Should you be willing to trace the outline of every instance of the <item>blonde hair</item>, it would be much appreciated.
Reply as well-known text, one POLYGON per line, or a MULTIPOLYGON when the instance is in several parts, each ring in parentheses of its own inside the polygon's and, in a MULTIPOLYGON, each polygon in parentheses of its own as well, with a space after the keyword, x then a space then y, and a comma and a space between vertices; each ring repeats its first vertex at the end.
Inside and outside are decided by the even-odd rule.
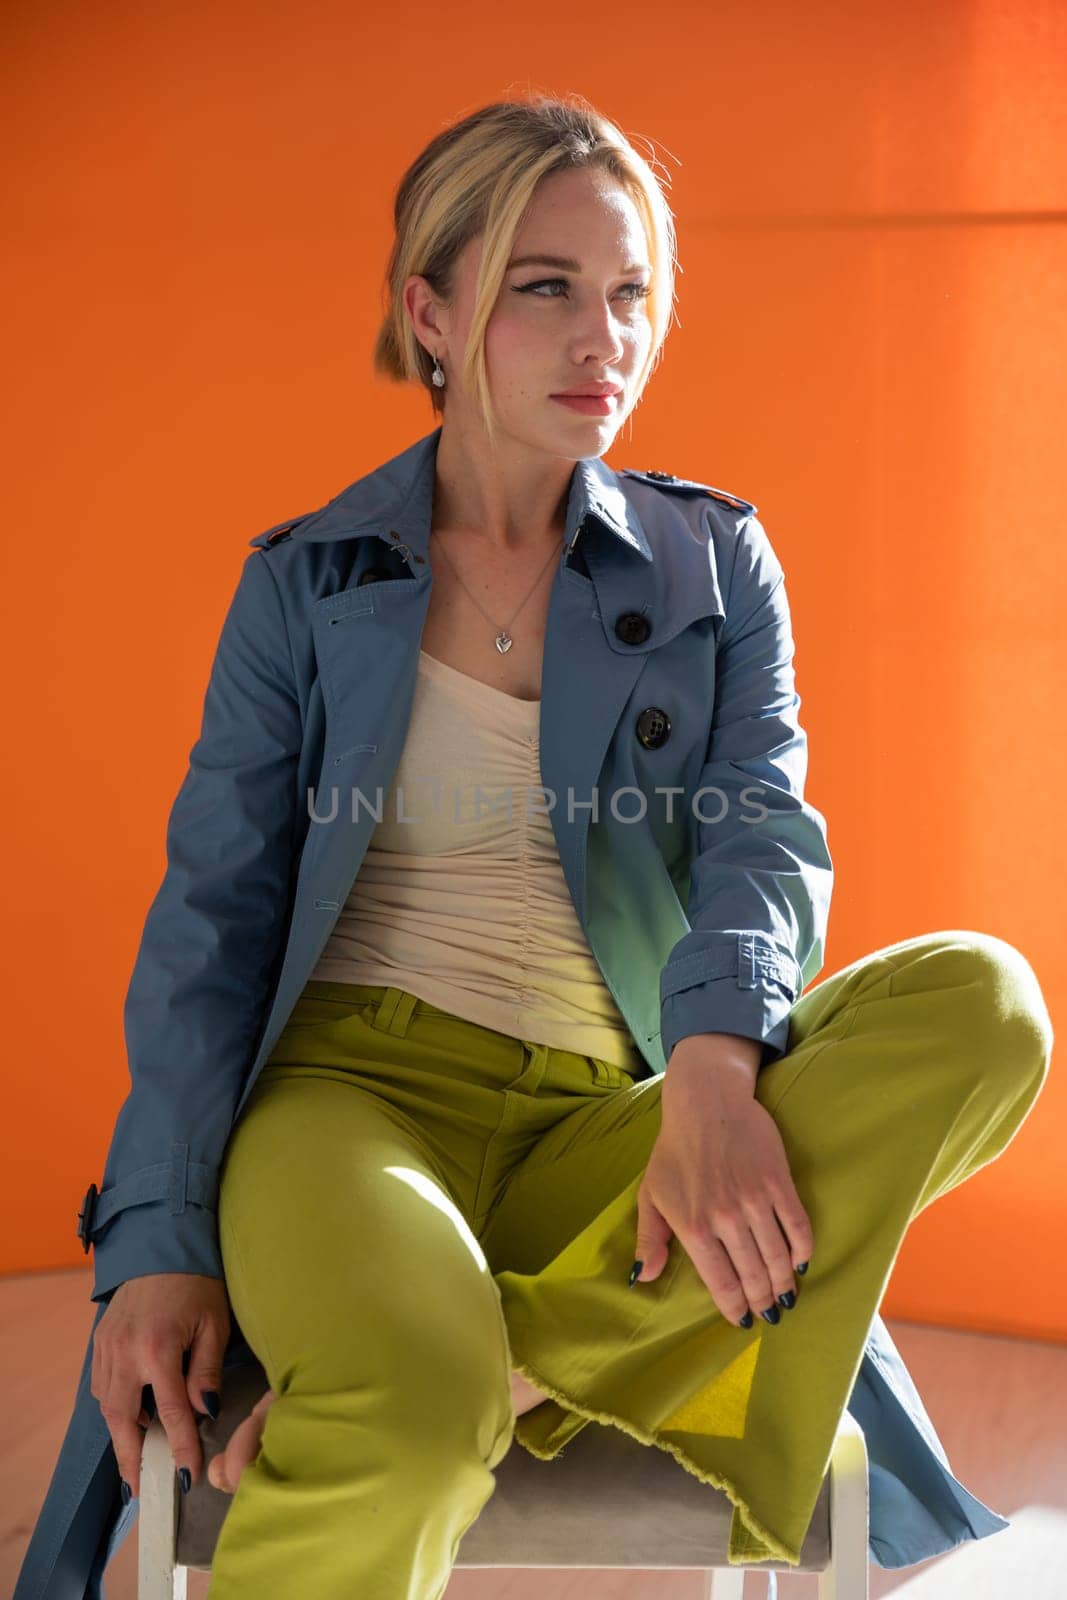
POLYGON ((384 281, 385 312, 373 349, 374 371, 397 382, 417 381, 427 389, 435 412, 444 412, 444 393, 432 384, 433 359, 417 337, 403 301, 403 287, 410 275, 421 275, 446 304, 453 296, 457 257, 474 236, 484 236, 472 321, 462 368, 463 382, 493 439, 494 421, 484 354, 484 334, 503 281, 514 238, 540 181, 548 175, 574 168, 600 169, 609 174, 631 197, 644 225, 652 270, 651 292, 644 302, 653 332, 648 355, 634 385, 638 400, 659 359, 673 313, 677 255, 674 223, 652 151, 648 161, 618 127, 581 97, 536 96, 486 105, 438 134, 413 161, 398 184, 394 204, 395 237, 384 281))

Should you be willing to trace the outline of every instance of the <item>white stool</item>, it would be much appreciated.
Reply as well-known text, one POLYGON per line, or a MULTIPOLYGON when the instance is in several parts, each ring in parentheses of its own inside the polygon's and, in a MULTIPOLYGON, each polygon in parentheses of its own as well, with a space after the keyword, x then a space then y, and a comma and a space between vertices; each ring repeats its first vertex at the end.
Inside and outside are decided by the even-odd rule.
MULTIPOLYGON (((495 1471, 497 1489, 463 1537, 455 1569, 496 1568, 703 1570, 707 1575, 706 1600, 742 1600, 746 1570, 819 1573, 818 1600, 868 1600, 868 1457, 863 1432, 847 1409, 840 1420, 826 1477, 821 1486, 797 1568, 776 1559, 730 1567, 726 1556, 733 1505, 723 1492, 695 1478, 664 1450, 642 1444, 618 1429, 592 1423, 575 1435, 552 1463, 540 1461, 515 1442, 495 1471)), ((269 1385, 259 1364, 226 1369, 220 1418, 198 1418, 205 1472, 188 1494, 181 1494, 168 1437, 157 1417, 147 1428, 140 1467, 138 1600, 187 1600, 187 1570, 210 1571, 215 1544, 233 1497, 211 1486, 205 1470, 269 1385)))

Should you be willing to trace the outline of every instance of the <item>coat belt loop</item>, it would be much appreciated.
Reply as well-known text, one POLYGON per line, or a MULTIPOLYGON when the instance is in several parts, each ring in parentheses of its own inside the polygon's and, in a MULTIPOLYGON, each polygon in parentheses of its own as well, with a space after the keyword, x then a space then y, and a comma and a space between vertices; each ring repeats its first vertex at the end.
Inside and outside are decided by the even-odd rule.
POLYGON ((182 1214, 186 1208, 189 1147, 187 1143, 172 1143, 171 1148, 172 1155, 171 1166, 171 1177, 169 1199, 169 1209, 171 1214, 182 1214))
POLYGON ((749 935, 739 933, 737 937, 738 941, 738 971, 737 984, 739 988, 754 989, 757 985, 754 939, 749 935))

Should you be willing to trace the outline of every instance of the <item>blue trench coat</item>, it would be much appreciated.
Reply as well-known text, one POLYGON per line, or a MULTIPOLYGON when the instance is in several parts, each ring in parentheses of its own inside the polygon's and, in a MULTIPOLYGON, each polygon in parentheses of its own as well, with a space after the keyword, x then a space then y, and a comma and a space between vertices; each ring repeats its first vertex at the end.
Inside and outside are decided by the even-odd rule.
MULTIPOLYGON (((253 538, 223 624, 204 700, 202 728, 167 824, 167 872, 149 909, 123 1012, 132 1088, 119 1113, 100 1188, 91 1184, 79 1212, 78 1237, 94 1249, 96 1326, 116 1286, 139 1274, 181 1271, 224 1277, 216 1230, 218 1176, 229 1133, 316 963, 354 880, 405 743, 431 581, 428 547, 438 428, 316 509, 253 538)), ((808 744, 797 717, 790 618, 782 568, 750 501, 665 473, 610 469, 600 458, 581 459, 572 474, 563 546, 550 597, 542 678, 541 773, 562 869, 588 944, 651 1074, 662 1073, 677 1040, 694 1032, 730 1031, 762 1042, 762 1066, 786 1052, 790 1007, 821 970, 833 874, 823 816, 803 799, 808 744)), ((875 1315, 848 1408, 865 1432, 870 1460, 871 1560, 887 1568, 909 1565, 1010 1525, 960 1485, 884 1322, 875 1315)), ((14 1600, 101 1600, 106 1565, 135 1522, 137 1502, 123 1508, 111 1438, 91 1391, 92 1334, 66 1435, 19 1577, 14 1600)), ((223 1369, 255 1359, 235 1321, 223 1369)))

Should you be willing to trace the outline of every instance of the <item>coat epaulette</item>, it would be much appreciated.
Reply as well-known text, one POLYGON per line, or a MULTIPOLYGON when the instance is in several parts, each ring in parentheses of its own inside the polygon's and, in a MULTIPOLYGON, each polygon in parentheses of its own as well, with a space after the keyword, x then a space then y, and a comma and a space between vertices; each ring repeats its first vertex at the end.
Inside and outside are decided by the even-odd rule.
POLYGON ((652 482, 667 489, 682 492, 706 494, 716 498, 734 509, 744 511, 750 515, 758 509, 754 504, 720 489, 692 480, 684 479, 672 474, 652 469, 641 471, 634 469, 621 469, 621 474, 652 482))
POLYGON ((306 519, 307 512, 298 517, 282 522, 256 536, 249 541, 250 546, 267 549, 291 536, 292 530, 301 522, 306 519))

